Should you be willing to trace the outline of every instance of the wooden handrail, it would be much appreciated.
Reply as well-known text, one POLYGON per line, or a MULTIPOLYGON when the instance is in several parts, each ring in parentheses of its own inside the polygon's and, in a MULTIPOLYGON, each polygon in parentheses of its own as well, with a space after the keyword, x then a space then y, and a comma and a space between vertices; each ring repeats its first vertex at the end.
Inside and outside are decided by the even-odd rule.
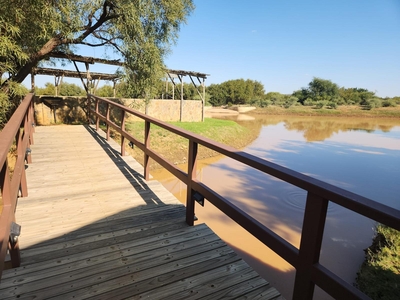
POLYGON ((164 122, 109 100, 88 94, 88 111, 90 116, 95 118, 96 129, 99 129, 100 121, 106 123, 108 133, 111 127, 122 136, 121 153, 124 153, 125 144, 127 140, 132 142, 144 152, 145 158, 144 162, 145 178, 148 179, 148 158, 152 158, 188 186, 186 204, 187 210, 186 221, 189 225, 193 225, 195 202, 193 198, 194 192, 199 192, 210 202, 233 220, 291 264, 296 270, 296 275, 293 299, 312 299, 314 290, 316 284, 333 297, 343 299, 371 299, 364 294, 319 264, 319 259, 328 203, 333 202, 352 211, 400 231, 400 211, 362 196, 287 168, 217 142, 164 122), (260 171, 280 179, 307 191, 307 199, 300 245, 298 249, 204 184, 198 181, 195 176, 197 152, 198 144, 206 147, 260 171), (166 160, 150 148, 149 140, 150 124, 156 125, 189 140, 188 167, 187 173, 166 160), (145 121, 145 139, 143 143, 125 130, 125 120, 127 113, 131 114, 145 121), (121 110, 121 127, 111 121, 109 111, 110 105, 121 110), (101 114, 99 108, 100 103, 104 103, 108 109, 106 115, 101 114))
POLYGON ((24 99, 0 133, 0 184, 3 207, 0 217, 0 278, 4 268, 5 258, 8 250, 10 254, 12 267, 18 267, 20 264, 20 257, 18 240, 10 240, 10 232, 11 224, 16 221, 15 216, 18 194, 20 191, 22 197, 26 197, 28 193, 25 171, 25 162, 30 163, 32 158, 27 151, 28 147, 33 143, 34 121, 33 94, 28 94, 24 99), (16 147, 16 161, 12 177, 10 173, 7 156, 14 143, 16 147))

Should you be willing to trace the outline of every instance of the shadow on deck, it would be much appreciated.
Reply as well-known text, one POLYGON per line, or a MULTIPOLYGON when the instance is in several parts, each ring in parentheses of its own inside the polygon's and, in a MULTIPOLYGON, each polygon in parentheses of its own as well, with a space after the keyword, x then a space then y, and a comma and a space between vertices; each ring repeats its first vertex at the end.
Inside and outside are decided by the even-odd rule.
POLYGON ((146 182, 141 174, 141 166, 130 157, 121 157, 116 149, 117 145, 112 141, 108 142, 90 127, 76 126, 54 126, 50 127, 38 127, 35 137, 35 144, 32 148, 33 162, 27 169, 29 197, 19 199, 17 211, 17 221, 22 225, 21 244, 21 267, 4 271, 0 287, 0 299, 81 299, 85 298, 106 299, 144 298, 153 299, 278 299, 281 295, 255 272, 228 246, 204 224, 189 227, 185 221, 185 207, 156 181, 146 182))

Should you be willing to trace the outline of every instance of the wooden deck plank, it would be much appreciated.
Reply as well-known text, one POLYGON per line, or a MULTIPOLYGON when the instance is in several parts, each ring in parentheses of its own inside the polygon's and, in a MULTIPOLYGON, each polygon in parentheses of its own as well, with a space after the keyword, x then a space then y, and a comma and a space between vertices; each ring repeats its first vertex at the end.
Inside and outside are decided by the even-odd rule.
MULTIPOLYGON (((104 259, 91 264, 87 264, 85 268, 79 268, 75 265, 65 265, 59 274, 53 274, 50 281, 48 275, 45 279, 40 275, 32 274, 36 277, 31 277, 29 282, 25 281, 21 282, 18 288, 11 287, 2 291, 3 297, 18 295, 22 295, 27 296, 36 294, 36 290, 46 289, 45 297, 49 297, 54 293, 61 294, 62 291, 74 291, 80 287, 86 287, 87 282, 101 283, 110 279, 116 278, 122 275, 127 275, 153 267, 153 272, 161 272, 156 268, 168 268, 169 264, 177 264, 186 263, 194 259, 194 255, 200 253, 206 258, 212 255, 217 256, 215 253, 225 253, 232 252, 227 246, 220 243, 210 243, 197 247, 191 247, 177 252, 167 253, 161 256, 157 248, 150 249, 149 251, 137 253, 128 253, 128 255, 121 255, 116 247, 112 253, 104 259)), ((40 291, 41 296, 45 291, 40 291)), ((186 243, 190 244, 190 241, 186 243)))
POLYGON ((247 265, 244 261, 241 260, 227 266, 225 265, 221 267, 210 270, 204 273, 200 274, 178 281, 172 283, 167 286, 162 286, 156 289, 130 297, 130 299, 140 299, 153 297, 157 298, 168 297, 172 299, 198 299, 212 293, 221 288, 228 286, 233 286, 247 279, 251 279, 259 275, 247 265))
POLYGON ((20 239, 22 267, 4 271, 0 285, 0 299, 82 299, 86 298, 103 299, 141 298, 156 299, 188 299, 207 298, 211 299, 241 297, 267 299, 274 299, 280 294, 255 272, 204 224, 189 227, 185 222, 185 207, 157 181, 145 181, 142 175, 144 169, 131 157, 122 157, 118 155, 119 147, 114 141, 105 142, 103 133, 97 135, 92 128, 81 126, 50 126, 36 128, 35 145, 31 145, 33 162, 28 166, 27 175, 29 197, 19 199, 16 215, 17 221, 22 227, 20 239))

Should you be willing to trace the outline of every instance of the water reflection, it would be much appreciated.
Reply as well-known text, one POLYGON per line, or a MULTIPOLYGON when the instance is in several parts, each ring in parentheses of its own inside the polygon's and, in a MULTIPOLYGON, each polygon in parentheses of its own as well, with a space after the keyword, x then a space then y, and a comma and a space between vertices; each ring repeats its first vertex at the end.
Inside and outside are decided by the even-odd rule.
MULTIPOLYGON (((396 208, 400 210, 400 186, 397 181, 400 176, 400 121, 393 119, 375 119, 303 117, 292 117, 272 116, 265 117, 255 116, 253 121, 237 121, 253 130, 261 130, 258 139, 248 146, 245 151, 300 172, 349 190, 396 208)), ((306 193, 302 190, 227 158, 220 157, 200 163, 197 175, 199 179, 278 234, 297 247, 300 241, 306 193)), ((330 202, 320 262, 348 282, 352 283, 364 256, 363 250, 370 245, 374 226, 374 222, 351 212, 330 202)), ((252 265, 257 271, 274 283, 287 299, 291 298, 294 273, 292 267, 283 261, 268 249, 245 232, 207 202, 205 208, 196 207, 196 214, 201 222, 205 222, 219 235, 238 250, 252 265)), ((165 170, 151 173, 154 177, 162 182, 177 196, 183 201, 186 195, 185 186, 169 176, 165 176, 165 170)), ((316 299, 330 299, 322 293, 317 293, 316 299)))

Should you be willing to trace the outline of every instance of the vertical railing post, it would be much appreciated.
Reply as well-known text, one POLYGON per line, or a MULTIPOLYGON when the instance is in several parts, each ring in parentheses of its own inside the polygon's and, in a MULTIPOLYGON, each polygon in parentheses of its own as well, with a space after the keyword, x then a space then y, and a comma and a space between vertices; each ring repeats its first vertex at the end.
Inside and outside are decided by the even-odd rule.
POLYGON ((29 144, 32 145, 34 144, 33 134, 35 131, 35 122, 34 105, 34 96, 32 96, 30 105, 28 110, 29 120, 29 144))
POLYGON ((192 140, 189 141, 188 166, 188 177, 187 188, 186 211, 186 223, 190 226, 194 226, 195 208, 195 202, 193 197, 195 192, 192 188, 192 183, 193 179, 196 179, 196 168, 197 162, 198 144, 192 140))
POLYGON ((99 113, 99 101, 100 100, 96 99, 95 109, 96 115, 96 131, 100 130, 99 129, 99 122, 100 120, 98 115, 99 113))
MULTIPOLYGON (((125 132, 125 110, 122 109, 121 114, 121 128, 122 132, 125 132)), ((125 156, 125 139, 124 135, 121 135, 121 156, 125 156)))
MULTIPOLYGON (((10 176, 7 159, 0 172, 0 186, 3 203, 3 217, 8 218, 8 224, 11 224, 12 221, 15 221, 15 208, 12 203, 14 199, 11 199, 10 176)), ((4 261, 5 253, 5 248, 8 248, 11 260, 12 267, 20 267, 20 254, 18 242, 12 243, 11 242, 9 237, 10 233, 8 226, 6 232, 1 233, 4 238, 0 243, 1 243, 0 251, 1 255, 1 261, 4 261)), ((0 269, 2 272, 3 265, 0 269)))
MULTIPOLYGON (((30 144, 30 136, 31 126, 32 126, 30 121, 29 114, 29 107, 28 110, 25 115, 24 122, 24 132, 23 136, 28 135, 28 141, 27 148, 29 148, 30 144)), ((25 155, 27 163, 29 164, 32 163, 31 156, 32 155, 27 155, 27 153, 22 153, 25 155)), ((22 151, 27 151, 24 149, 22 149, 22 151)))
POLYGON ((149 172, 150 168, 149 163, 149 155, 146 153, 149 148, 150 144, 150 127, 151 123, 149 121, 145 121, 145 125, 144 142, 145 147, 144 156, 144 176, 145 180, 149 180, 149 172))
POLYGON ((106 122, 107 120, 106 127, 106 138, 108 142, 110 138, 110 128, 109 124, 110 118, 110 107, 109 103, 106 103, 106 122))
POLYGON ((329 201, 312 193, 308 192, 306 205, 303 224, 299 254, 298 266, 296 268, 296 274, 293 295, 292 299, 297 300, 305 300, 312 299, 315 285, 311 280, 312 268, 314 264, 319 262, 320 253, 324 230, 327 210, 329 201))
POLYGON ((87 117, 88 125, 92 124, 91 123, 91 118, 90 114, 91 110, 91 97, 88 93, 87 95, 87 117))
MULTIPOLYGON (((21 261, 19 244, 18 239, 16 240, 12 240, 12 238, 10 234, 9 240, 8 247, 11 260, 11 264, 13 268, 16 268, 20 266, 21 261)), ((14 223, 15 221, 15 215, 14 211, 11 211, 12 215, 11 219, 14 223)))

